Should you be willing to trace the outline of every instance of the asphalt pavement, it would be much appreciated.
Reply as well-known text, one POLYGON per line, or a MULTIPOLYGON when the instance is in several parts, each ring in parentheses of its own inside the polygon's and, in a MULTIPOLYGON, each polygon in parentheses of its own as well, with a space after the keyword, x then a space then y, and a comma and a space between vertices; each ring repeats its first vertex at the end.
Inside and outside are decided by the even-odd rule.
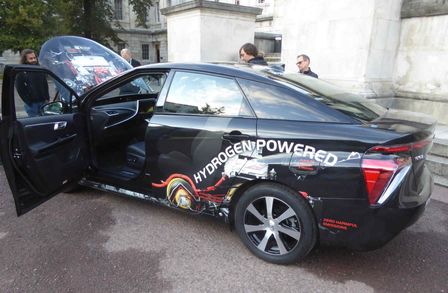
POLYGON ((59 195, 24 216, 16 217, 13 200, 2 167, 0 169, 0 292, 231 292, 448 292, 448 190, 437 186, 425 213, 417 223, 403 232, 383 248, 370 252, 355 252, 341 248, 322 247, 314 251, 300 264, 285 266, 269 264, 255 257, 243 246, 235 231, 231 231, 227 225, 208 217, 196 217, 145 202, 92 190, 84 190, 78 193, 59 195))

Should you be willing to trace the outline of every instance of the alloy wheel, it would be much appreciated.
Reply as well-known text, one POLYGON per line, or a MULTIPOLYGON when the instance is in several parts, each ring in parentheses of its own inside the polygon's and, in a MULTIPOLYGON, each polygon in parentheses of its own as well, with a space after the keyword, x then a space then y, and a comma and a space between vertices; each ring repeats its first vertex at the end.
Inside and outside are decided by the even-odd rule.
POLYGON ((264 196, 256 199, 249 204, 246 209, 244 215, 244 229, 247 236, 250 240, 260 251, 273 255, 284 255, 288 253, 298 245, 301 238, 301 228, 299 218, 294 210, 285 202, 273 196, 264 196))

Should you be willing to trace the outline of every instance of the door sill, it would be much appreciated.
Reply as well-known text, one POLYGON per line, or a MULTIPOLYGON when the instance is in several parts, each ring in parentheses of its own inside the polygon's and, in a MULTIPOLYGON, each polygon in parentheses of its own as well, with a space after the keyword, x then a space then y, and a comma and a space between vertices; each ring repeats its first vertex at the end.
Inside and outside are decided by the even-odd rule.
POLYGON ((159 200, 151 195, 152 194, 145 194, 118 187, 108 184, 94 181, 84 178, 79 181, 80 185, 92 188, 103 191, 111 192, 119 194, 142 199, 157 202, 159 202, 159 200))

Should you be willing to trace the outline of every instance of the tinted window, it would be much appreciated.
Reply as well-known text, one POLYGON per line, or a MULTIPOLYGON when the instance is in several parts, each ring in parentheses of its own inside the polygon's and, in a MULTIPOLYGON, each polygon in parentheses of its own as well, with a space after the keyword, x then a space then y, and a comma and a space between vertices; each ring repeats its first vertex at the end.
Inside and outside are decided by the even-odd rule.
POLYGON ((115 88, 97 99, 103 102, 107 99, 113 99, 117 98, 124 96, 133 96, 135 100, 140 99, 151 97, 157 97, 162 88, 165 81, 167 77, 167 73, 150 73, 152 74, 147 74, 136 77, 130 81, 120 86, 115 88))
POLYGON ((349 93, 342 89, 332 84, 321 80, 298 74, 284 74, 282 75, 271 75, 272 78, 284 83, 291 87, 301 91, 305 90, 316 100, 344 114, 361 121, 372 121, 387 112, 385 108, 362 97, 349 93))
POLYGON ((238 85, 235 80, 211 75, 201 74, 186 72, 177 72, 174 77, 170 87, 168 95, 163 109, 168 112, 195 114, 215 115, 222 116, 251 116, 251 112, 238 85))
POLYGON ((337 120, 323 113, 310 98, 303 95, 301 93, 275 86, 248 80, 238 80, 256 114, 258 118, 271 119, 293 120, 302 121, 337 121, 337 120))

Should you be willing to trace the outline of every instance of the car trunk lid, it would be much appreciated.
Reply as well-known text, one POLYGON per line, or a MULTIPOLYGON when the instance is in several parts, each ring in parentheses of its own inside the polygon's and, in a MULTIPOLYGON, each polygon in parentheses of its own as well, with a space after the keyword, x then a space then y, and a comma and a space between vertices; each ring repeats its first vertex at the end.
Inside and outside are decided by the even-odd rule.
POLYGON ((370 204, 374 205, 385 203, 385 195, 390 197, 391 188, 397 189, 401 185, 400 203, 407 205, 411 204, 413 205, 421 203, 423 199, 428 197, 431 191, 432 179, 430 173, 425 165, 426 157, 431 148, 436 124, 436 120, 424 114, 395 110, 388 110, 385 114, 374 120, 366 123, 366 126, 394 132, 398 134, 396 138, 378 145, 374 146, 367 151, 363 158, 363 167, 370 204))

